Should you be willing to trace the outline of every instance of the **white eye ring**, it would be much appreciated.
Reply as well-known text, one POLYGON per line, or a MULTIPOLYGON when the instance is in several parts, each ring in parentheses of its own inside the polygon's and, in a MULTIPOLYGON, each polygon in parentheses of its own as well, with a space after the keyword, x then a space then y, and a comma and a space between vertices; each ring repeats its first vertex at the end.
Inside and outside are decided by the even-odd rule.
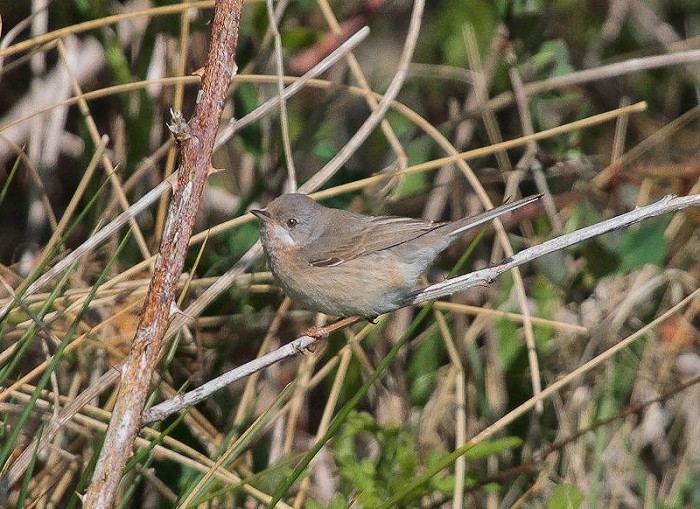
POLYGON ((286 221, 286 223, 287 227, 291 229, 295 227, 298 223, 298 221, 296 218, 292 217, 286 221))

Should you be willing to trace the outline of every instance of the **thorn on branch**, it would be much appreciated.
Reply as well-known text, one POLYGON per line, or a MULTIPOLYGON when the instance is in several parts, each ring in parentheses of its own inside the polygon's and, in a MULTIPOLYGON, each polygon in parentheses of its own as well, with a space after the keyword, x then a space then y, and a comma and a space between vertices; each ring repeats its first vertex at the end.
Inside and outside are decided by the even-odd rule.
POLYGON ((170 184, 171 188, 173 194, 175 194, 179 188, 178 179, 177 180, 178 173, 176 172, 167 177, 166 181, 170 184))
POLYGON ((167 126, 173 135, 177 143, 180 144, 191 137, 187 131, 187 124, 181 111, 176 111, 171 108, 170 112, 171 114, 171 123, 167 124, 167 126))
MULTIPOLYGON (((316 342, 310 344, 306 347, 302 346, 296 342, 293 342, 291 345, 296 355, 301 355, 306 356, 314 352, 316 347, 316 342)), ((318 341, 321 338, 315 338, 314 336, 310 336, 318 341)))
POLYGON ((221 168, 216 168, 211 165, 209 165, 208 172, 208 177, 213 175, 217 173, 225 171, 225 169, 221 168))
POLYGON ((232 78, 238 74, 238 69, 239 71, 238 65, 234 62, 232 66, 229 70, 229 79, 232 78))

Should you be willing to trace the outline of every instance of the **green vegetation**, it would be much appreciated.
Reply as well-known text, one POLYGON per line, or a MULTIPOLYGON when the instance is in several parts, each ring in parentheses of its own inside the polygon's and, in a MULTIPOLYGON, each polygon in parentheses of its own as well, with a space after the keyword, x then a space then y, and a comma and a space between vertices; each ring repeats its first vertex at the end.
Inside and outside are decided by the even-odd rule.
MULTIPOLYGON (((700 322, 697 295, 700 262, 698 212, 692 209, 636 224, 542 258, 485 286, 462 292, 425 307, 407 308, 335 331, 314 348, 249 375, 207 397, 205 401, 143 429, 120 485, 118 507, 264 507, 279 498, 278 507, 580 507, 700 507, 697 442, 700 322), (543 398, 534 393, 563 381, 562 387, 543 398), (611 349, 628 338, 631 344, 613 355, 611 349)), ((30 31, 31 1, 3 4, 0 41, 0 307, 10 306, 0 323, 0 507, 80 507, 117 397, 116 374, 132 343, 167 214, 166 194, 35 292, 29 286, 178 169, 178 150, 167 127, 171 107, 190 119, 197 99, 197 71, 205 64, 213 11, 209 2, 154 1, 139 17, 128 15, 147 6, 142 2, 52 2, 30 31)), ((385 117, 322 187, 325 205, 359 212, 452 220, 505 200, 541 191, 554 207, 527 208, 504 220, 505 236, 491 227, 448 248, 427 275, 431 283, 502 261, 508 254, 671 195, 699 193, 698 14, 694 1, 618 2, 433 0, 427 3, 405 82, 385 117), (589 117, 643 102, 647 105, 598 123, 589 117), (577 122, 585 124, 529 142, 521 137, 577 122), (516 140, 507 150, 497 143, 516 140)), ((295 179, 303 185, 341 152, 371 114, 368 96, 379 101, 398 70, 414 3, 385 1, 333 2, 276 2, 285 78, 299 77, 334 49, 333 25, 353 32, 367 24, 372 34, 352 51, 362 75, 344 58, 286 102, 285 123, 278 108, 231 136, 214 155, 209 177, 171 320, 188 319, 168 345, 148 405, 154 405, 273 351, 321 322, 319 316, 287 303, 260 256, 200 310, 194 307, 258 241, 258 226, 246 210, 264 205, 285 191, 290 171, 283 140, 290 141, 295 179)), ((234 80, 221 124, 243 117, 277 94, 276 52, 265 1, 245 2, 234 80)))

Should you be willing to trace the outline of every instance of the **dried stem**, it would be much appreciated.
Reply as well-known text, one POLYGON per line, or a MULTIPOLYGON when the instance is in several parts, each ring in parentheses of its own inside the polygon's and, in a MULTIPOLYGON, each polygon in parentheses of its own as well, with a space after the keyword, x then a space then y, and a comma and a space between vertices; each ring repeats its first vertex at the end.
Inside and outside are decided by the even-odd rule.
MULTIPOLYGON (((167 180, 160 183, 112 221, 93 234, 84 242, 43 274, 21 294, 25 298, 37 292, 52 279, 60 274, 80 257, 93 250, 106 239, 110 237, 132 218, 137 216, 152 204, 165 192, 171 187, 171 182, 167 180)), ((321 74, 345 54, 366 38, 369 33, 369 28, 365 27, 352 36, 337 49, 307 73, 285 88, 281 97, 287 99, 299 91, 312 79, 321 74)), ((277 106, 280 100, 279 94, 267 101, 241 119, 231 121, 218 133, 215 145, 215 150, 232 137, 234 133, 264 116, 277 106)), ((0 308, 0 321, 5 318, 15 301, 9 301, 0 308)))
POLYGON ((646 219, 700 205, 700 194, 683 197, 676 197, 668 196, 653 204, 639 208, 621 215, 552 239, 541 244, 524 250, 511 256, 502 263, 498 265, 467 274, 432 285, 416 293, 409 304, 416 304, 448 295, 476 286, 484 286, 490 284, 500 275, 518 266, 538 258, 592 238, 630 225, 646 219))
MULTIPOLYGON (((528 96, 536 95, 546 91, 579 85, 583 83, 611 78, 615 78, 625 75, 662 67, 697 63, 700 59, 700 49, 691 50, 640 58, 634 58, 595 68, 578 71, 536 82, 526 84, 523 89, 528 96)), ((514 102, 514 96, 512 92, 504 92, 490 100, 482 107, 496 111, 505 108, 514 102)), ((480 111, 472 110, 467 114, 478 114, 480 111)))
POLYGON ((178 279, 183 267, 196 213, 210 168, 211 157, 229 83, 236 71, 235 56, 243 0, 222 0, 216 3, 209 55, 205 67, 194 118, 185 124, 176 114, 174 132, 182 147, 182 159, 159 254, 139 325, 129 355, 123 368, 119 393, 102 449, 84 500, 84 506, 88 508, 103 508, 112 507, 123 468, 131 454, 135 439, 141 424, 141 416, 151 384, 151 379, 158 361, 174 300, 178 279))
MULTIPOLYGON (((510 257, 503 263, 430 286, 416 293, 406 305, 416 304, 448 295, 473 287, 488 285, 505 272, 543 256, 595 237, 659 215, 676 212, 685 208, 700 206, 700 194, 683 197, 668 196, 653 204, 639 208, 621 215, 558 237, 524 250, 510 257)), ((232 370, 190 392, 176 396, 153 407, 144 413, 144 423, 154 422, 182 410, 207 398, 213 392, 282 360, 294 356, 310 347, 321 338, 318 334, 302 336, 276 350, 232 370)), ((354 323, 360 319, 357 317, 349 317, 330 326, 334 329, 354 323)), ((330 331, 321 329, 321 333, 326 334, 330 331)))
MULTIPOLYGON (((157 200, 159 196, 171 186, 170 181, 164 181, 150 191, 124 212, 101 229, 90 236, 90 238, 48 270, 22 293, 23 300, 36 293, 53 278, 60 274, 76 260, 94 249, 106 239, 118 231, 131 217, 135 217, 157 200)), ((251 250, 231 269, 202 294, 199 299, 186 310, 184 314, 175 316, 165 340, 171 337, 194 316, 198 316, 202 309, 228 287, 237 276, 243 273, 262 252, 258 243, 257 248, 251 250)), ((365 27, 352 36, 302 77, 294 80, 284 91, 282 97, 286 99, 297 93, 315 77, 321 74, 366 38, 370 30, 365 27)), ((269 100, 241 119, 232 119, 218 134, 215 147, 221 146, 237 131, 262 117, 277 106, 281 96, 277 95, 269 100)), ((61 426, 57 425, 45 429, 38 446, 35 438, 12 466, 8 476, 11 485, 18 480, 29 464, 34 450, 43 450, 61 426)), ((122 369, 123 364, 106 373, 97 381, 96 386, 89 389, 92 398, 110 388, 117 376, 117 369, 122 369)), ((62 422, 66 422, 85 403, 78 402, 61 412, 62 422)), ((0 320, 4 319, 15 303, 15 299, 11 299, 0 308, 0 320)))

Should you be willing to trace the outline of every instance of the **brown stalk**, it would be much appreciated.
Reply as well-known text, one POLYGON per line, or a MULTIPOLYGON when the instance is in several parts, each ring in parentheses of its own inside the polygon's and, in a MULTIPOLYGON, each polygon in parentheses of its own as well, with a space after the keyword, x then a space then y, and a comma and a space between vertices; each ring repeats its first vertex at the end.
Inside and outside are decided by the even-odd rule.
POLYGON ((84 499, 84 508, 112 508, 124 465, 131 455, 135 439, 141 424, 142 413, 163 345, 179 276, 182 271, 189 241, 193 228, 195 216, 209 171, 213 147, 229 84, 236 71, 235 56, 243 0, 222 0, 216 3, 210 47, 194 117, 187 123, 176 114, 174 132, 181 145, 181 162, 159 253, 142 314, 130 352, 122 371, 119 393, 101 453, 84 499))

